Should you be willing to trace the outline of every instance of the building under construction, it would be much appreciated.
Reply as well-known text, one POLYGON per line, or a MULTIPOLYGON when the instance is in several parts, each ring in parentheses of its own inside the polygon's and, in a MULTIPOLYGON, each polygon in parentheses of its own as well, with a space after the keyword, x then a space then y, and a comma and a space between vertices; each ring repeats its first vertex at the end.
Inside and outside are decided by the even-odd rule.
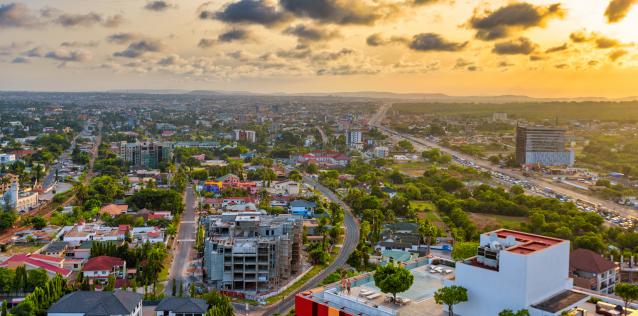
POLYGON ((210 216, 203 221, 206 231, 206 237, 204 245, 204 267, 209 284, 221 290, 235 291, 256 294, 265 294, 281 287, 301 270, 301 254, 303 221, 300 217, 291 215, 283 215, 273 216, 258 212, 236 212, 210 216))

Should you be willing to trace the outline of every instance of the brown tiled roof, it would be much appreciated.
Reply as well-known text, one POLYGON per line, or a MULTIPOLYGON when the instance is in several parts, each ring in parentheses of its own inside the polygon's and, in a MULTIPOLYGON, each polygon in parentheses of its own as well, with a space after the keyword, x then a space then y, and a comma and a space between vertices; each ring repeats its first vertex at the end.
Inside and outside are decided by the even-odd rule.
POLYGON ((602 273, 610 270, 615 268, 615 264, 611 261, 604 258, 596 252, 586 249, 577 249, 571 252, 570 257, 570 271, 583 271, 593 273, 602 273))

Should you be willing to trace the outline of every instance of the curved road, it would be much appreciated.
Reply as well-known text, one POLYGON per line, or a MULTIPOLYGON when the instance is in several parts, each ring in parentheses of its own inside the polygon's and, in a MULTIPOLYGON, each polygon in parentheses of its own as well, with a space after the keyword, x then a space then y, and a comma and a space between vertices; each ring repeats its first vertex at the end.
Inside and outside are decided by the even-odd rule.
POLYGON ((342 248, 337 258, 331 264, 318 274, 309 280, 306 284, 284 298, 281 302, 264 312, 263 315, 272 315, 276 313, 284 314, 294 306, 294 299, 297 294, 304 291, 317 287, 322 280, 330 274, 334 272, 340 267, 344 266, 351 253, 356 249, 359 239, 359 225, 358 221, 353 215, 349 206, 344 203, 338 196, 329 189, 310 178, 311 177, 303 176, 303 182, 313 186, 329 199, 334 202, 339 204, 344 210, 344 214, 345 236, 342 248))

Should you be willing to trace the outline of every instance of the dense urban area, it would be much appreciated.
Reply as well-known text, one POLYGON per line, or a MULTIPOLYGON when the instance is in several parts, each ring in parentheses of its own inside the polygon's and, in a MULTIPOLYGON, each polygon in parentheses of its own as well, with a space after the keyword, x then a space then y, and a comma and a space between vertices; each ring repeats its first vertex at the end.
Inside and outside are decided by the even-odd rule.
POLYGON ((176 93, 140 92, 66 93, 0 92, 0 296, 3 316, 67 315, 196 316, 263 315, 335 316, 460 315, 465 316, 638 315, 638 216, 638 114, 636 102, 584 102, 483 100, 477 103, 429 101, 388 96, 266 95, 194 91, 176 93))

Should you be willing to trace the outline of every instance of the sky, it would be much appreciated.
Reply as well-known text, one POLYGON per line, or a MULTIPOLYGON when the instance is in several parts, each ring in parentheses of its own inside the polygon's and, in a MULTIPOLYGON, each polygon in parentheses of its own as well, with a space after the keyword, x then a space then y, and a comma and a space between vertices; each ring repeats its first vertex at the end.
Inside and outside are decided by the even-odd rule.
POLYGON ((268 92, 316 92, 383 91, 403 93, 444 93, 452 95, 526 95, 540 97, 579 97, 588 96, 621 97, 638 95, 638 0, 529 0, 525 1, 477 0, 229 0, 196 1, 190 0, 52 0, 0 1, 0 90, 79 91, 98 91, 116 89, 193 89, 268 92))

